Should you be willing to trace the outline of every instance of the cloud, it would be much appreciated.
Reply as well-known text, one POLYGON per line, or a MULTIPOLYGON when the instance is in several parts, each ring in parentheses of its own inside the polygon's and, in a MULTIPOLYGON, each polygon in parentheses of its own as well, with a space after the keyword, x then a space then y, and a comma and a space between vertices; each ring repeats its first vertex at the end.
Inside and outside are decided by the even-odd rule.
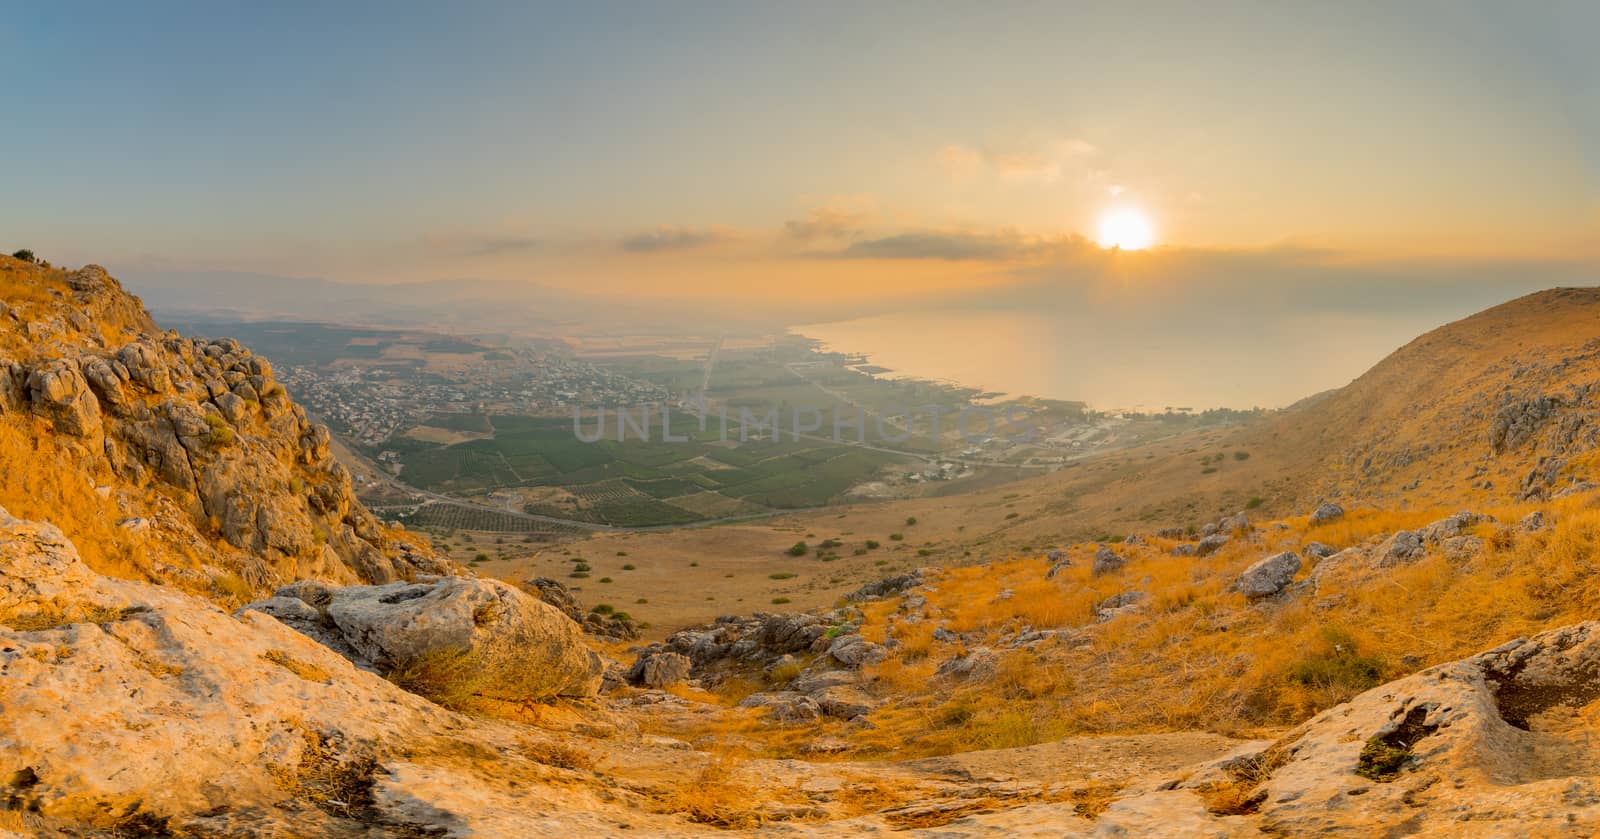
POLYGON ((1038 243, 1013 233, 986 233, 915 231, 854 242, 842 250, 829 254, 834 257, 860 259, 971 261, 1000 261, 1016 259, 1026 256, 1037 248, 1038 243))
POLYGON ((869 213, 830 206, 812 210, 804 219, 789 220, 784 225, 785 232, 790 238, 804 242, 827 240, 849 239, 859 235, 869 213))
POLYGON ((651 253, 690 250, 728 242, 738 238, 732 231, 718 227, 695 228, 672 225, 662 225, 653 230, 628 236, 619 241, 620 250, 632 253, 651 253))
POLYGON ((1078 138, 1064 138, 1034 148, 998 150, 955 144, 945 146, 936 155, 939 164, 952 179, 967 180, 986 173, 1006 181, 1022 183, 1053 183, 1099 151, 1094 145, 1078 138))

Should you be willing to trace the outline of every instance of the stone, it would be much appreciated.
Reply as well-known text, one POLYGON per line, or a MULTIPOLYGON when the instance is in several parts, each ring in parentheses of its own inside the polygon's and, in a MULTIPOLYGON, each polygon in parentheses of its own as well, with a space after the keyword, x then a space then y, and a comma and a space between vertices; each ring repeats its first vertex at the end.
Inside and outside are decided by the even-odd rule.
POLYGON ((1295 552, 1282 552, 1255 562, 1240 575, 1232 585, 1231 590, 1242 593, 1248 598, 1253 600, 1273 596, 1284 590, 1303 566, 1301 560, 1295 552))
POLYGON ((563 613, 505 583, 488 579, 445 577, 430 583, 395 583, 379 586, 351 586, 334 588, 286 587, 277 596, 309 598, 362 665, 385 671, 442 656, 463 656, 463 668, 472 674, 476 694, 489 699, 518 702, 550 696, 593 696, 598 690, 605 667, 598 656, 582 644, 580 628, 563 613))
POLYGON ((1381 568, 1410 563, 1422 557, 1425 551, 1425 544, 1422 536, 1418 531, 1402 530, 1392 535, 1378 548, 1376 565, 1381 568))
POLYGON ((680 653, 669 651, 659 651, 646 655, 641 655, 627 672, 625 678, 628 683, 645 687, 658 689, 682 682, 689 677, 692 663, 688 657, 680 653))
POLYGON ((1095 553, 1091 572, 1093 576, 1102 576, 1119 570, 1126 566, 1127 559, 1111 550, 1108 546, 1100 546, 1095 553))
POLYGON ((1224 546, 1230 541, 1231 537, 1225 533, 1215 533, 1201 539, 1196 545, 1196 555, 1201 557, 1210 555, 1224 546))
POLYGON ((880 662, 887 657, 888 651, 878 644, 869 641, 857 634, 836 637, 828 648, 827 654, 844 665, 853 667, 880 662))
POLYGON ((1310 524, 1315 525, 1320 525, 1340 519, 1345 515, 1345 511, 1339 504, 1332 502, 1324 502, 1316 507, 1310 515, 1310 524))
POLYGON ((1140 611, 1142 607, 1149 599, 1149 595, 1142 591, 1126 591, 1104 599, 1095 606, 1096 621, 1105 622, 1124 614, 1128 614, 1140 611))
POLYGON ((1305 555, 1314 561, 1326 558, 1334 554, 1338 551, 1331 546, 1321 542, 1313 541, 1305 544, 1303 548, 1305 555))
POLYGON ((784 723, 807 722, 813 721, 822 716, 822 709, 818 702, 810 697, 791 691, 775 691, 752 694, 738 703, 738 707, 767 709, 773 720, 784 723))

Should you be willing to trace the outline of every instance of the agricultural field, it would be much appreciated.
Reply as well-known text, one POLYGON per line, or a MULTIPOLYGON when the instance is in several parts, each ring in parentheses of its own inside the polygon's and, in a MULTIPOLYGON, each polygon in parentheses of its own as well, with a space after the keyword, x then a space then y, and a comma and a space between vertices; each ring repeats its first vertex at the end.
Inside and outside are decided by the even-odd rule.
MULTIPOLYGON (((905 456, 816 440, 737 440, 738 430, 730 426, 726 443, 718 419, 712 416, 703 432, 693 417, 674 417, 672 433, 688 438, 681 442, 662 441, 659 425, 648 442, 631 436, 619 442, 612 427, 606 439, 590 443, 578 438, 571 418, 496 415, 485 418, 495 431, 493 438, 445 445, 408 437, 394 438, 382 447, 400 455, 402 481, 420 489, 470 498, 510 490, 526 490, 520 511, 616 526, 653 526, 687 524, 717 518, 822 506, 843 496, 854 484, 870 479, 886 466, 911 460, 905 456), (532 491, 559 487, 565 494, 532 491)), ((596 426, 591 418, 580 430, 591 436, 596 426)), ((475 421, 464 419, 460 426, 475 426, 475 421)))

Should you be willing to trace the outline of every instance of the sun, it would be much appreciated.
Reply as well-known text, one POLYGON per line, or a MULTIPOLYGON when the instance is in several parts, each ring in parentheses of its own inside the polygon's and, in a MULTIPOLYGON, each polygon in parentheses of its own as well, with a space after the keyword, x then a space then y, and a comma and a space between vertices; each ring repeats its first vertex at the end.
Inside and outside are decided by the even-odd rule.
POLYGON ((1146 214, 1139 209, 1131 207, 1114 207, 1103 213, 1099 221, 1097 241, 1104 248, 1118 248, 1124 250, 1139 250, 1147 248, 1154 244, 1155 236, 1154 228, 1146 214))

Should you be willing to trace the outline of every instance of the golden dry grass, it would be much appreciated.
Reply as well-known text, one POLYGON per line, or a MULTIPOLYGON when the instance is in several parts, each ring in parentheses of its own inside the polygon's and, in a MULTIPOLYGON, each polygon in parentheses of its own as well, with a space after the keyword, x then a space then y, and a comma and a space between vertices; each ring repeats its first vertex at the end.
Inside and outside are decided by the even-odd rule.
MULTIPOLYGON (((1267 735, 1282 730, 1375 684, 1527 634, 1592 617, 1600 607, 1600 495, 1574 497, 1543 505, 1555 526, 1529 535, 1489 523, 1472 529, 1486 544, 1475 558, 1454 559, 1435 551, 1418 562, 1347 580, 1334 576, 1323 581, 1324 608, 1316 608, 1310 592, 1266 606, 1251 604, 1226 586, 1246 565, 1263 556, 1317 539, 1341 547, 1374 542, 1396 529, 1421 527, 1454 511, 1448 507, 1422 511, 1354 510, 1341 522, 1313 527, 1303 517, 1264 527, 1207 558, 1168 557, 1164 542, 1144 548, 1118 548, 1131 558, 1125 571, 1097 579, 1089 573, 1090 544, 1070 550, 1076 565, 1047 580, 1045 560, 1030 558, 945 570, 924 590, 932 617, 919 623, 891 620, 901 606, 898 598, 863 604, 863 635, 874 641, 898 641, 890 658, 864 668, 869 690, 888 704, 871 714, 872 728, 849 733, 858 757, 909 757, 1028 745, 1069 736, 1203 729, 1237 735, 1267 735), (994 649, 992 667, 965 682, 935 676, 938 665, 979 645, 994 649), (1096 624, 1092 608, 1102 598, 1134 588, 1152 594, 1143 611, 1096 624), (1023 628, 1068 630, 1071 639, 1010 650, 1001 642, 1023 628), (931 628, 942 624, 977 639, 964 644, 933 641, 931 628)), ((759 724, 744 732, 782 754, 783 739, 759 724)), ((1514 522, 1535 505, 1521 504, 1489 509, 1502 522, 1514 522)))
POLYGON ((326 682, 332 677, 327 671, 317 666, 294 658, 284 651, 274 649, 262 654, 262 658, 285 669, 302 679, 314 682, 326 682))
POLYGON ((766 819, 755 806, 761 799, 757 789, 735 777, 743 760, 735 753, 724 748, 713 751, 698 772, 663 792, 658 802, 661 812, 681 814, 693 822, 722 828, 747 829, 760 825, 766 819))

